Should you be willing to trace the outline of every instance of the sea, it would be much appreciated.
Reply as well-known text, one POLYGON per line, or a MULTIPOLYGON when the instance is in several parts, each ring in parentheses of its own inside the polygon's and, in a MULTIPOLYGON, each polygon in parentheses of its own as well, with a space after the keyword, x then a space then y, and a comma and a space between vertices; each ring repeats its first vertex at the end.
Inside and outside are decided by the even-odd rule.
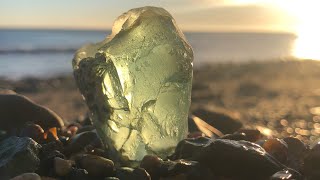
MULTIPOLYGON (((60 75, 72 74, 72 67, 71 63, 75 51, 84 44, 93 43, 103 40, 112 31, 72 30, 52 30, 14 29, 0 29, 0 77, 5 77, 9 79, 19 79, 27 77, 44 78, 60 75)), ((194 54, 194 68, 200 68, 206 64, 219 63, 241 63, 251 61, 262 61, 284 59, 292 56, 292 51, 296 36, 288 33, 267 33, 245 32, 184 32, 185 36, 193 48, 194 54)))

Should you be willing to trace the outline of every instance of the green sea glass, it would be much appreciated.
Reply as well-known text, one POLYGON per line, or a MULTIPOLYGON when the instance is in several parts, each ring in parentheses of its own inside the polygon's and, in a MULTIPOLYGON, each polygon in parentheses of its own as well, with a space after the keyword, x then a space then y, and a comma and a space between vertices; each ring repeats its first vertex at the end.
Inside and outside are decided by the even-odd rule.
POLYGON ((85 46, 78 50, 73 60, 74 77, 81 92, 90 110, 93 121, 98 133, 108 149, 111 157, 116 163, 127 164, 138 162, 147 154, 154 154, 164 158, 172 152, 179 141, 186 137, 188 129, 187 119, 191 98, 193 51, 172 17, 165 9, 156 7, 143 7, 130 10, 117 18, 112 29, 112 34, 101 42, 85 46))

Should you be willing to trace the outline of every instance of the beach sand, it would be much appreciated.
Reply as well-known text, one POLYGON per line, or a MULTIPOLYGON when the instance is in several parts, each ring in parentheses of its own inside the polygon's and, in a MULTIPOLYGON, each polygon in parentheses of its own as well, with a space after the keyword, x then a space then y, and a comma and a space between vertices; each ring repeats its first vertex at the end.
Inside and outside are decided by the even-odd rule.
MULTIPOLYGON (((206 106, 217 110, 226 112, 238 116, 246 127, 262 127, 273 131, 273 135, 278 137, 289 136, 293 136, 305 141, 315 141, 320 134, 320 62, 308 60, 301 61, 280 61, 254 62, 238 64, 234 63, 222 64, 213 64, 196 69, 194 71, 191 111, 201 106, 206 106)), ((16 81, 8 80, 6 77, 0 78, 0 88, 8 88, 27 96, 36 102, 40 104, 48 107, 63 117, 67 124, 85 116, 88 110, 76 86, 72 75, 67 76, 59 76, 48 79, 27 78, 16 81)))

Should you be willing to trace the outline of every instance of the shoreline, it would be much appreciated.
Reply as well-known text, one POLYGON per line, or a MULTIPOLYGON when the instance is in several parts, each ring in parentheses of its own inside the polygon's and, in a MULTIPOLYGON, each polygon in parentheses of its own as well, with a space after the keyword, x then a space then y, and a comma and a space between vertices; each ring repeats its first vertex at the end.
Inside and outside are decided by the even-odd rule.
MULTIPOLYGON (((250 127, 261 126, 273 130, 275 136, 280 137, 293 136, 305 141, 314 141, 320 136, 320 70, 319 72, 320 62, 316 61, 270 61, 268 62, 262 62, 215 64, 201 68, 194 69, 194 73, 191 112, 200 107, 206 107, 238 117, 243 123, 245 127, 250 127)), ((33 78, 26 78, 19 80, 12 80, 0 77, 0 88, 5 88, 13 90, 30 98, 36 102, 49 108, 56 112, 65 120, 67 124, 85 116, 88 110, 75 84, 72 74, 45 79, 33 78)))

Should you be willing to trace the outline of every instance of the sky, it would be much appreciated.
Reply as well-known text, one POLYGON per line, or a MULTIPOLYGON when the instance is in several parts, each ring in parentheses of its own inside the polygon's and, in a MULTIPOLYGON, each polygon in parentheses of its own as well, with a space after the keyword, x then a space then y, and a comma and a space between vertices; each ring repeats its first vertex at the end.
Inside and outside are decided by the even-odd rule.
MULTIPOLYGON (((148 6, 158 6, 163 7, 171 13, 181 28, 186 31, 268 31, 295 32, 299 23, 299 19, 295 13, 294 8, 299 6, 298 0, 54 0, 1 0, 0 7, 0 28, 33 28, 84 29, 110 29, 115 19, 124 12, 135 7, 148 6)), ((305 0, 304 2, 313 1, 311 0, 305 0)))

